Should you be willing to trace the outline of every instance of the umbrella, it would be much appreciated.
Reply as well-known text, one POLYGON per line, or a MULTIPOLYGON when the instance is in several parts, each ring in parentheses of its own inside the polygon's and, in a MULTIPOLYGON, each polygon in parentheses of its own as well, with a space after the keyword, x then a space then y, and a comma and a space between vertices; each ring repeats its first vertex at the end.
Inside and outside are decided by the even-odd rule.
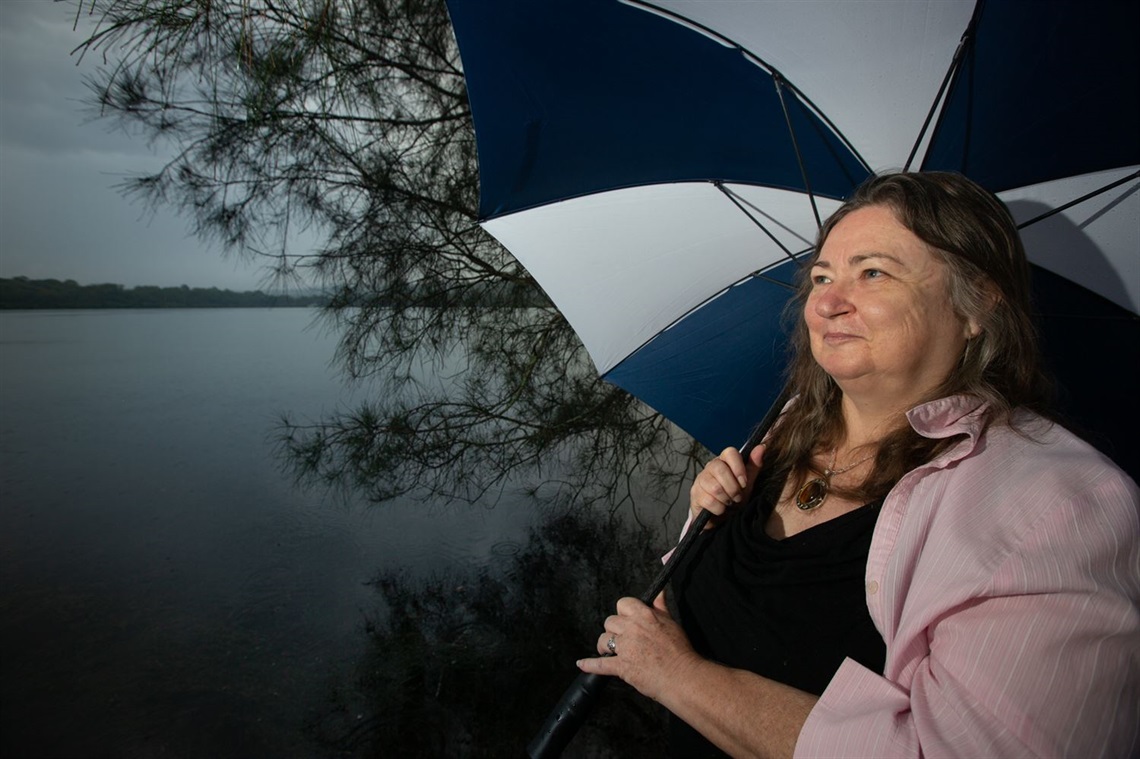
POLYGON ((602 376, 637 396, 712 450, 740 443, 780 388, 786 327, 780 319, 798 261, 809 249, 822 220, 872 171, 900 169, 960 170, 1003 198, 1020 223, 1033 264, 1045 345, 1071 415, 1102 433, 1098 441, 1124 465, 1140 466, 1130 430, 1136 413, 1121 413, 1118 400, 1140 380, 1140 49, 1132 40, 1140 25, 1140 5, 1116 0, 836 2, 702 2, 698 0, 447 0, 468 86, 479 154, 481 223, 529 270, 574 327, 602 376))

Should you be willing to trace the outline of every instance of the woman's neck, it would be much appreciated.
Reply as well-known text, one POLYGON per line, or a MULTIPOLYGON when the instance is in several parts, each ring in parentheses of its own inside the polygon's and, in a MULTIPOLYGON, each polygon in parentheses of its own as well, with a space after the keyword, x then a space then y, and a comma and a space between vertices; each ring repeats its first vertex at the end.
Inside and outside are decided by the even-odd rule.
POLYGON ((845 394, 841 402, 841 408, 844 420, 845 438, 837 445, 841 452, 849 452, 866 445, 875 444, 890 433, 908 423, 905 415, 911 405, 900 406, 896 403, 876 403, 853 398, 845 394))

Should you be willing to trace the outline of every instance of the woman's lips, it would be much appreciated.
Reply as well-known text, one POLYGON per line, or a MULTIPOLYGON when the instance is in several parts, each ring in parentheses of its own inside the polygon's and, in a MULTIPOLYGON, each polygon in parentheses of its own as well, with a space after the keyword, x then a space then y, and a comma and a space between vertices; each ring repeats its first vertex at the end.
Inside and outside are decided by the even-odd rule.
POLYGON ((850 333, 829 331, 829 332, 824 333, 823 338, 826 343, 841 343, 861 339, 859 335, 850 333))

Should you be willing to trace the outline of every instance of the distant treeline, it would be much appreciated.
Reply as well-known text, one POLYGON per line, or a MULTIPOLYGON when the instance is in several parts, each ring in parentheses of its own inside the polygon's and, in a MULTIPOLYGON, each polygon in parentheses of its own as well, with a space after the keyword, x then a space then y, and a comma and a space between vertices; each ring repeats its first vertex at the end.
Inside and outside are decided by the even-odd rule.
MULTIPOLYGON (((118 284, 81 285, 73 280, 60 281, 55 279, 33 280, 24 277, 0 278, 0 309, 84 309, 183 308, 294 307, 329 305, 330 296, 321 294, 275 295, 259 291, 239 292, 207 288, 139 286, 131 288, 118 284)), ((515 308, 548 307, 550 302, 537 290, 517 284, 498 283, 493 285, 473 285, 460 292, 437 292, 413 287, 408 292, 419 306, 427 308, 452 308, 466 306, 489 308, 515 308)), ((372 301, 366 304, 354 300, 336 305, 384 307, 383 303, 372 301)))
POLYGON ((321 295, 294 296, 266 294, 260 291, 244 292, 206 288, 142 286, 130 288, 117 284, 80 285, 73 280, 60 281, 55 279, 33 280, 24 277, 0 278, 0 309, 93 309, 116 308, 197 308, 274 307, 296 307, 324 305, 328 299, 321 295))

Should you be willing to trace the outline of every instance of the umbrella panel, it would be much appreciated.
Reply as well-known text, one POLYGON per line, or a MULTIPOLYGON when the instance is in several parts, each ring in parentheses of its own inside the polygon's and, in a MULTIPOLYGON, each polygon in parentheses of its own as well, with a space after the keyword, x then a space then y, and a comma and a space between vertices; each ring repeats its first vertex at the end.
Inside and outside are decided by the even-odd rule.
MULTIPOLYGON (((488 220, 483 226, 505 245, 540 283, 577 332, 601 374, 606 373, 655 336, 735 282, 787 260, 790 253, 810 247, 816 228, 814 217, 801 195, 772 189, 732 185, 725 188, 735 200, 710 182, 655 185, 619 190, 571 199, 488 220), (772 237, 759 230, 762 223, 772 237)), ((839 203, 820 199, 821 212, 828 213, 839 203)))
MULTIPOLYGON (((1021 233, 1030 262, 1069 279, 1134 313, 1140 313, 1140 250, 1137 239, 1140 228, 1140 182, 1134 179, 1064 211, 1026 226, 1021 233)), ((1134 167, 1096 173, 1003 192, 1001 197, 1018 223, 1023 224, 1067 203, 1136 173, 1140 167, 1134 167)))
POLYGON ((631 392, 716 453, 728 445, 741 446, 779 393, 786 356, 787 335, 784 311, 793 291, 784 282, 792 281, 798 263, 789 261, 767 273, 767 278, 754 277, 736 285, 702 307, 697 314, 674 325, 605 375, 605 379, 631 392))
MULTIPOLYGON (((804 181, 781 103, 771 76, 735 49, 664 18, 614 0, 498 0, 448 0, 448 6, 462 57, 475 127, 480 169, 480 216, 485 219, 591 193, 654 183, 721 180, 803 190, 804 181)), ((844 197, 869 171, 818 118, 795 102, 788 110, 815 193, 834 198, 844 197)))
POLYGON ((1134 38, 1140 27, 1140 3, 1117 0, 1038 0, 1033 3, 992 0, 979 4, 975 33, 946 99, 922 169, 960 171, 994 192, 1140 163, 1140 47, 1134 38))
POLYGON ((1057 380, 1057 402, 1062 414, 1062 421, 1110 457, 1136 481, 1140 481, 1140 446, 1135 433, 1136 405, 1134 400, 1140 377, 1140 317, 1052 272, 1035 266, 1032 271, 1034 301, 1039 314, 1040 338, 1047 365, 1057 380))

